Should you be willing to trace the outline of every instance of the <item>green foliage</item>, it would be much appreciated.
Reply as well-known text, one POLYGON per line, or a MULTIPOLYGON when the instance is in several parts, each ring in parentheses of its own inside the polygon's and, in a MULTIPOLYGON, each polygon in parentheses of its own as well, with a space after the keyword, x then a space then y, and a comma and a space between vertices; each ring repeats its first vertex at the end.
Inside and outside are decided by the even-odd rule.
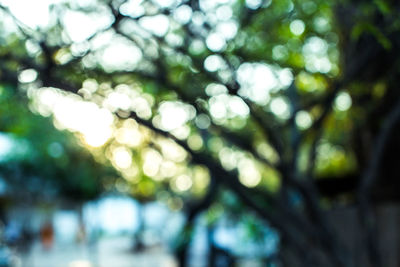
MULTIPOLYGON (((224 196, 209 210, 210 223, 217 221, 223 207, 240 212, 243 203, 270 220, 287 235, 293 234, 290 224, 311 223, 309 230, 322 225, 319 218, 318 178, 327 177, 362 176, 368 166, 367 156, 373 155, 373 143, 390 112, 396 107, 399 61, 399 18, 395 11, 399 4, 387 1, 241 1, 154 1, 140 1, 134 8, 131 1, 101 1, 59 5, 60 12, 51 13, 56 18, 40 32, 18 25, 12 33, 2 33, 1 40, 5 45, 0 48, 1 80, 14 82, 13 86, 26 91, 34 110, 43 115, 54 115, 55 123, 73 132, 99 162, 112 164, 119 174, 103 184, 145 201, 161 197, 177 210, 190 201, 207 197, 216 184, 223 185, 238 196, 234 201, 224 196), (74 105, 87 107, 76 120, 91 124, 81 118, 88 111, 96 122, 96 111, 111 123, 94 134, 83 125, 72 126, 57 117, 57 110, 40 99, 43 87, 54 87, 63 90, 49 89, 50 93, 74 105), (94 14, 106 22, 86 31, 70 32, 71 23, 64 14, 77 12, 88 20, 94 14), (27 70, 33 70, 37 77, 25 80, 20 77, 27 70), (93 145, 92 141, 108 130, 110 134, 93 145), (300 196, 299 204, 290 197, 292 193, 300 196), (286 225, 279 224, 283 217, 286 225)), ((8 110, 16 109, 5 99, 0 126, 16 135, 27 136, 38 155, 45 155, 47 147, 61 138, 46 134, 49 130, 26 113, 7 115, 8 110)), ((81 162, 87 155, 81 151, 75 156, 66 160, 43 158, 61 167, 62 175, 71 177, 70 192, 77 186, 89 191, 95 186, 89 178, 101 174, 81 162)), ((60 142, 67 156, 69 140, 60 142)), ((27 102, 16 100, 23 107, 27 102)))
POLYGON ((28 108, 27 99, 12 86, 5 84, 1 86, 0 103, 0 117, 1 131, 13 144, 12 150, 1 161, 1 176, 5 177, 15 191, 22 191, 36 195, 42 191, 42 187, 32 184, 37 183, 51 186, 44 189, 51 192, 43 192, 43 197, 52 192, 57 192, 58 196, 76 201, 81 200, 91 199, 99 195, 102 190, 102 181, 105 177, 115 174, 113 170, 96 162, 90 154, 77 144, 76 139, 69 132, 57 130, 53 124, 51 118, 32 113, 28 108))

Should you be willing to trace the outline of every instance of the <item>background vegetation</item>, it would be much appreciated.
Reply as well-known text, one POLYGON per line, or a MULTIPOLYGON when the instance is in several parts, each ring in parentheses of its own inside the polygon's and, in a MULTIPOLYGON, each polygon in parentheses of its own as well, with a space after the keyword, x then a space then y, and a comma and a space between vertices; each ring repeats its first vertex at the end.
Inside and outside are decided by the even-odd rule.
POLYGON ((185 265, 187 245, 190 241, 192 223, 196 215, 217 203, 244 217, 251 213, 276 229, 281 237, 281 261, 288 266, 361 266, 357 255, 337 238, 335 222, 326 215, 337 206, 355 206, 358 210, 358 221, 364 242, 359 245, 363 266, 383 266, 374 209, 377 202, 398 200, 398 140, 400 109, 398 84, 400 35, 399 6, 395 1, 264 1, 260 0, 142 1, 62 1, 49 6, 47 21, 32 26, 18 17, 12 4, 3 4, 0 36, 1 130, 29 142, 29 155, 1 168, 15 180, 24 171, 23 191, 29 190, 29 175, 46 179, 67 197, 92 198, 104 188, 115 189, 145 201, 156 198, 166 201, 172 209, 185 209, 187 216, 187 224, 177 249, 181 264, 185 265), (49 120, 58 128, 72 131, 80 144, 90 151, 91 155, 71 143, 70 134, 56 132, 49 120), (102 164, 115 166, 115 173, 105 170, 102 164), (225 192, 234 194, 233 201, 225 192))

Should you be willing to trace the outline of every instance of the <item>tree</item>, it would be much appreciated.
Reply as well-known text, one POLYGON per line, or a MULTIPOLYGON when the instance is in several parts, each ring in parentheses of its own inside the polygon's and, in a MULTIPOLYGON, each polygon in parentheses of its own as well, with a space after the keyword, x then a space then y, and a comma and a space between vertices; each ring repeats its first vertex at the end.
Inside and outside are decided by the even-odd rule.
POLYGON ((81 201, 94 199, 104 191, 102 184, 105 178, 116 176, 116 172, 109 166, 96 162, 92 155, 80 146, 69 132, 57 130, 50 119, 31 112, 28 108, 27 98, 15 92, 14 86, 8 83, 0 84, 1 127, 0 131, 4 140, 8 145, 9 155, 2 155, 0 162, 0 173, 3 183, 6 183, 6 192, 5 196, 11 202, 21 203, 54 202, 55 198, 74 202, 77 204, 81 201))
MULTIPOLYGON (((282 256, 282 261, 294 258, 293 266, 353 266, 360 264, 381 267, 382 261, 377 243, 378 237, 372 204, 389 194, 389 199, 397 198, 396 164, 398 160, 396 136, 400 114, 399 94, 397 89, 399 34, 398 4, 393 1, 306 1, 96 1, 92 3, 69 2, 51 7, 52 21, 47 26, 34 30, 25 25, 6 6, 2 9, 15 21, 16 31, 2 33, 1 66, 2 80, 20 81, 29 93, 40 87, 53 87, 76 94, 114 112, 121 120, 130 120, 150 130, 146 144, 162 163, 165 157, 160 142, 173 142, 185 151, 189 166, 204 166, 211 176, 208 188, 194 205, 189 205, 188 221, 215 200, 217 188, 221 186, 235 193, 242 203, 279 231, 287 255, 282 256), (357 204, 361 226, 366 242, 358 248, 366 253, 362 263, 340 243, 326 211, 336 206, 336 196, 348 195, 344 205, 357 204), (93 21, 87 28, 81 25, 93 21)), ((159 173, 146 172, 144 165, 138 169, 146 181, 145 188, 168 187, 168 183, 157 180, 159 173)), ((174 177, 175 185, 188 189, 193 182, 190 176, 174 177)), ((193 199, 186 189, 180 197, 193 199)), ((132 190, 140 187, 133 183, 132 190)))

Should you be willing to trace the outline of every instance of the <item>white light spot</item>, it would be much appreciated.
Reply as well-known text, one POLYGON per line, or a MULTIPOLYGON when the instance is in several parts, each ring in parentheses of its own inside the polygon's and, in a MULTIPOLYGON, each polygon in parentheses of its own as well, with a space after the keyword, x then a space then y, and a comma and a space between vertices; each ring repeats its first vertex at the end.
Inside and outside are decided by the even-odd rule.
POLYGON ((82 134, 83 140, 87 145, 94 147, 99 147, 106 143, 112 135, 112 126, 114 122, 114 118, 111 112, 107 109, 101 108, 94 103, 83 101, 82 98, 76 95, 61 93, 56 88, 39 88, 33 97, 36 104, 35 107, 39 113, 47 116, 53 114, 56 121, 60 128, 65 129, 82 134))
POLYGON ((346 92, 341 92, 336 98, 334 103, 334 107, 338 110, 340 111, 344 111, 348 110, 351 106, 352 104, 352 100, 350 95, 346 92))
POLYGON ((312 124, 312 119, 309 113, 305 111, 298 111, 295 118, 296 125, 301 129, 308 129, 312 124))
POLYGON ((207 95, 210 96, 214 96, 222 94, 226 94, 228 91, 225 85, 212 83, 208 85, 205 90, 207 95))
POLYGON ((220 56, 216 55, 210 55, 205 59, 204 64, 205 69, 211 72, 214 72, 221 69, 225 67, 225 65, 226 65, 224 61, 220 56))
POLYGON ((159 170, 162 177, 171 177, 175 175, 178 169, 175 163, 171 161, 163 161, 160 166, 160 170, 159 170))
POLYGON ((233 12, 231 7, 227 5, 221 5, 223 6, 218 7, 216 11, 216 15, 218 19, 222 21, 229 20, 232 16, 233 12))
POLYGON ((193 12, 192 19, 192 23, 197 26, 201 26, 205 22, 205 18, 203 13, 198 11, 194 11, 196 12, 193 12))
POLYGON ((12 141, 14 141, 12 138, 5 134, 0 132, 0 161, 1 161, 11 154, 13 149, 15 148, 15 143, 12 141))
POLYGON ((209 109, 212 116, 217 119, 222 119, 226 117, 227 115, 227 109, 225 101, 223 100, 219 97, 213 97, 209 100, 210 106, 210 108, 209 109))
POLYGON ((131 152, 124 147, 117 147, 112 151, 113 159, 114 162, 118 168, 125 169, 131 166, 132 162, 132 157, 131 152))
POLYGON ((242 96, 251 99, 259 104, 264 105, 270 100, 270 92, 272 89, 276 89, 279 84, 278 80, 271 67, 265 64, 255 63, 243 63, 237 71, 238 80, 241 86, 239 93, 242 96))
POLYGON ((314 23, 313 23, 316 30, 316 31, 321 33, 330 30, 330 26, 329 22, 326 18, 322 17, 318 17, 314 19, 314 23))
POLYGON ((74 56, 79 57, 83 55, 90 49, 90 45, 89 42, 85 41, 87 42, 75 43, 74 42, 71 46, 71 54, 74 56))
POLYGON ((120 10, 121 14, 133 17, 133 18, 138 17, 144 14, 145 12, 145 10, 143 6, 141 5, 142 1, 143 0, 130 0, 121 5, 120 10))
POLYGON ((99 30, 108 27, 112 22, 113 18, 108 14, 104 12, 99 14, 89 14, 77 11, 67 10, 63 19, 65 25, 65 29, 70 38, 75 42, 82 42, 95 33, 99 30))
POLYGON ((159 106, 159 111, 161 118, 160 124, 161 128, 167 131, 170 131, 178 128, 185 124, 189 120, 194 118, 195 114, 195 111, 193 107, 189 105, 178 102, 164 102, 159 106))
POLYGON ((26 25, 33 28, 44 27, 48 25, 49 21, 49 5, 52 3, 57 2, 55 1, 46 0, 38 1, 22 0, 18 1, 14 1, 10 0, 11 1, 2 1, 2 4, 9 7, 10 10, 16 18, 26 25))
POLYGON ((192 186, 193 183, 191 179, 188 175, 181 175, 177 177, 175 181, 176 188, 180 191, 185 191, 189 190, 192 186))
POLYGON ((142 143, 143 137, 139 130, 135 128, 128 127, 124 127, 122 128, 117 130, 115 134, 116 139, 119 143, 128 145, 133 147, 137 147, 138 146, 142 143))
POLYGON ((187 5, 183 5, 175 9, 173 16, 175 20, 183 24, 188 23, 192 17, 192 9, 187 5))
POLYGON ((280 71, 279 70, 278 75, 280 83, 284 86, 289 86, 293 81, 293 73, 289 70, 291 69, 284 69, 280 71))
POLYGON ((175 129, 171 130, 171 134, 178 138, 178 139, 182 140, 187 139, 190 133, 190 127, 187 125, 183 125, 175 129))
POLYGON ((161 146, 163 156, 167 159, 169 159, 175 162, 182 162, 184 159, 185 161, 186 155, 187 155, 185 150, 172 141, 170 140, 163 140, 158 142, 161 146))
POLYGON ((307 55, 305 60, 306 62, 305 66, 307 71, 312 72, 316 72, 327 73, 332 69, 332 65, 329 59, 325 56, 321 57, 313 55, 309 55, 308 57, 307 55))
POLYGON ((169 20, 167 16, 163 15, 154 15, 156 16, 140 18, 139 23, 143 28, 144 28, 150 32, 158 36, 164 36, 167 32, 169 28, 169 20))
POLYGON ((327 51, 328 47, 327 42, 324 40, 318 37, 317 37, 314 36, 307 39, 305 44, 303 47, 303 52, 304 54, 308 54, 325 55, 327 51))
POLYGON ((286 101, 281 97, 276 97, 278 98, 275 98, 271 101, 270 108, 273 113, 280 118, 285 119, 286 119, 290 116, 289 107, 286 101))
POLYGON ((137 64, 140 60, 142 56, 140 49, 127 43, 121 42, 112 42, 109 46, 105 48, 101 55, 100 62, 105 69, 109 72, 119 70, 133 70, 137 64))
POLYGON ((84 141, 89 145, 93 147, 97 147, 101 146, 111 137, 112 133, 111 126, 113 122, 113 117, 109 111, 105 109, 101 109, 95 104, 82 101, 77 101, 70 98, 64 98, 58 100, 53 110, 56 119, 65 127, 73 131, 77 131, 83 134, 84 141))
POLYGON ((236 114, 243 117, 247 116, 249 113, 249 108, 241 98, 236 96, 231 96, 229 102, 229 110, 231 114, 236 114))
POLYGON ((234 118, 235 116, 239 116, 244 117, 248 115, 249 111, 248 107, 240 97, 235 96, 231 96, 224 94, 211 97, 209 101, 209 110, 212 117, 218 120, 229 118, 234 118))
POLYGON ((258 185, 261 181, 261 176, 259 172, 256 168, 256 167, 252 161, 248 159, 241 159, 238 165, 239 171, 239 181, 244 185, 248 187, 254 187, 258 185))
POLYGON ((127 110, 131 107, 132 102, 128 95, 122 93, 116 92, 111 92, 105 99, 103 103, 103 105, 109 109, 114 112, 118 110, 118 109, 127 110))
POLYGON ((218 6, 218 1, 214 0, 203 0, 199 1, 200 8, 204 11, 206 12, 211 10, 215 8, 216 8, 217 4, 218 6))
POLYGON ((210 125, 211 122, 209 116, 208 116, 205 114, 199 114, 195 119, 195 123, 198 128, 203 129, 207 129, 210 125))
POLYGON ((288 56, 288 51, 286 47, 282 45, 276 45, 278 46, 274 46, 272 50, 272 56, 274 60, 283 60, 287 58, 288 56))
POLYGON ((256 9, 260 7, 262 3, 262 0, 246 0, 246 6, 251 9, 256 9))
POLYGON ((220 51, 224 49, 226 45, 225 39, 218 33, 213 33, 209 34, 206 40, 206 44, 209 49, 214 52, 216 52, 220 51))
POLYGON ((156 176, 159 171, 160 166, 163 160, 163 159, 159 152, 153 149, 149 149, 144 152, 144 158, 143 171, 147 176, 155 178, 156 176))
POLYGON ((170 7, 177 2, 175 1, 177 0, 152 0, 155 2, 161 7, 165 8, 170 7))
POLYGON ((31 56, 36 55, 39 51, 40 53, 41 48, 40 47, 37 43, 33 41, 28 39, 25 43, 25 48, 26 46, 27 51, 31 56))
POLYGON ((222 22, 217 24, 216 31, 217 33, 222 36, 227 40, 234 38, 237 32, 238 27, 237 26, 236 22, 232 20, 230 20, 228 21, 222 22))
POLYGON ((190 52, 194 54, 198 54, 202 53, 205 49, 205 46, 203 42, 197 39, 194 40, 193 39, 189 47, 190 52))
POLYGON ((23 71, 22 71, 19 76, 18 78, 21 83, 29 83, 35 81, 38 75, 38 73, 33 69, 27 69, 23 71))
POLYGON ((290 25, 290 29, 293 34, 298 36, 302 34, 303 33, 305 29, 305 25, 303 21, 299 20, 293 20, 290 25))
POLYGON ((326 73, 330 71, 332 67, 332 65, 328 57, 327 53, 328 49, 328 45, 326 41, 318 37, 313 36, 307 39, 306 43, 303 47, 302 51, 305 58, 306 65, 306 69, 311 72, 317 72, 326 73))
POLYGON ((132 108, 140 118, 147 119, 148 119, 151 117, 152 113, 150 104, 148 100, 143 97, 137 97, 132 100, 132 108))

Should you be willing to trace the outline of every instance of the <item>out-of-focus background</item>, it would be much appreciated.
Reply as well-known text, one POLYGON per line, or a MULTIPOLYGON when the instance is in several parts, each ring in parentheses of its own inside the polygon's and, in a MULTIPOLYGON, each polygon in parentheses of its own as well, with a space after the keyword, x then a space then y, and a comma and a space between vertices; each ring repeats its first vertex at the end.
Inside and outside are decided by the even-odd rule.
MULTIPOLYGON (((115 195, 110 195, 91 202, 87 202, 80 206, 43 203, 39 205, 24 204, 13 206, 11 211, 7 214, 7 224, 2 226, 3 245, 1 251, 1 264, 5 266, 51 266, 71 266, 75 267, 96 266, 177 266, 177 262, 171 250, 183 224, 183 216, 182 212, 171 211, 168 207, 158 202, 154 202, 141 205, 136 201, 126 197, 115 195)), ((231 226, 226 218, 221 218, 212 230, 214 245, 229 250, 243 257, 244 266, 259 266, 259 262, 252 260, 254 256, 269 255, 276 253, 278 238, 272 230, 269 237, 264 243, 257 244, 246 239, 246 225, 231 226)), ((194 237, 194 241, 191 245, 191 266, 206 266, 209 250, 210 229, 204 218, 197 221, 194 237)))
POLYGON ((53 267, 206 266, 331 267, 399 267, 400 182, 398 173, 400 144, 400 4, 390 0, 84 0, 0 0, 0 266, 53 267))

